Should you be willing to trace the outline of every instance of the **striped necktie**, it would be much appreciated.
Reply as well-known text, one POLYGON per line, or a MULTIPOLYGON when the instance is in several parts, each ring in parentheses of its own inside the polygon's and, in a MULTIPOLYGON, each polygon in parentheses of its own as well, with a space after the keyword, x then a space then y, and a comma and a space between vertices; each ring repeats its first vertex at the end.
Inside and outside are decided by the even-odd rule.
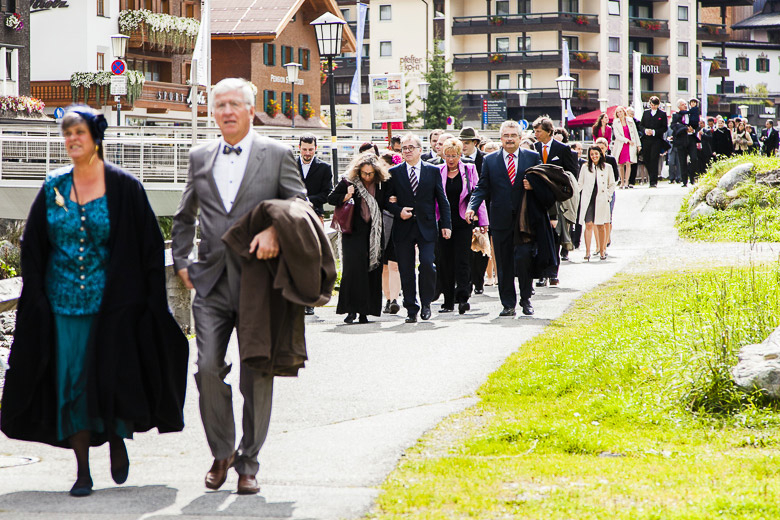
POLYGON ((516 169, 514 157, 514 154, 507 154, 507 160, 508 162, 507 169, 510 182, 513 186, 515 180, 516 174, 516 169))
POLYGON ((414 195, 416 196, 418 187, 418 178, 416 172, 416 167, 412 166, 410 172, 409 178, 411 187, 414 195))

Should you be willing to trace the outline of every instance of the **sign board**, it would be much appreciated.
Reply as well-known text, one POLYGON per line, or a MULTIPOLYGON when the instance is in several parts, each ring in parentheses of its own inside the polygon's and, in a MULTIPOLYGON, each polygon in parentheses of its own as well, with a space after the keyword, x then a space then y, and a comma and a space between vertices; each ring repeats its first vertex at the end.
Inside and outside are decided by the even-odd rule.
POLYGON ((126 65, 123 60, 116 59, 118 60, 113 61, 111 65, 111 70, 114 75, 123 75, 126 69, 126 65))
POLYGON ((57 107, 54 111, 54 115, 55 119, 59 121, 64 115, 65 113, 64 109, 61 107, 57 107))
POLYGON ((374 123, 405 122, 407 118, 406 109, 404 75, 401 73, 393 73, 391 74, 383 74, 369 75, 369 90, 372 118, 374 123))
POLYGON ((498 100, 483 100, 483 124, 487 125, 503 123, 507 118, 507 107, 505 98, 498 100))
POLYGON ((112 76, 110 86, 110 95, 127 95, 127 78, 124 76, 112 76))
POLYGON ((527 130, 529 126, 529 122, 528 121, 524 119, 520 119, 518 122, 519 125, 521 130, 527 130))

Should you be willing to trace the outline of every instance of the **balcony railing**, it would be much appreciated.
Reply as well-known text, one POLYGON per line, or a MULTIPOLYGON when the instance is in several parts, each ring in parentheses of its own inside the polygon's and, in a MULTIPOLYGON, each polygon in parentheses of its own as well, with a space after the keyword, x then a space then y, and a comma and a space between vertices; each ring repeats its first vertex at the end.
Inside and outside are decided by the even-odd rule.
MULTIPOLYGON (((334 59, 334 77, 353 77, 356 70, 356 57, 339 57, 334 59)), ((370 59, 364 56, 361 60, 361 74, 365 76, 370 73, 370 59)))
MULTIPOLYGON (((486 99, 506 99, 509 107, 519 107, 518 89, 494 89, 492 90, 461 90, 460 94, 464 108, 482 107, 482 101, 486 99)), ((527 107, 547 106, 560 106, 560 97, 557 87, 553 88, 530 88, 524 89, 528 94, 527 107)), ((598 104, 599 89, 587 89, 575 88, 572 103, 575 107, 593 104, 598 104)))
POLYGON ((599 32, 600 28, 598 15, 576 13, 570 12, 552 12, 548 13, 535 13, 504 15, 460 17, 453 17, 452 35, 498 33, 522 32, 563 30, 578 32, 599 32))
MULTIPOLYGON (((670 74, 670 68, 668 56, 664 55, 644 54, 641 57, 641 74, 670 74)), ((633 60, 629 58, 629 70, 633 72, 633 60)))
MULTIPOLYGON (((497 51, 493 52, 454 54, 453 59, 453 70, 461 72, 470 71, 531 69, 542 69, 559 68, 562 60, 562 50, 540 50, 538 51, 515 51, 509 52, 497 51)), ((575 69, 581 69, 596 70, 600 68, 598 52, 572 50, 570 54, 570 68, 575 69)))
POLYGON ((669 25, 667 20, 635 17, 629 17, 629 36, 646 37, 659 37, 668 38, 670 35, 669 25))
POLYGON ((726 26, 722 24, 699 23, 697 26, 697 39, 701 41, 714 41, 721 42, 728 41, 730 37, 727 30, 726 26))
MULTIPOLYGON (((715 58, 711 60, 710 77, 728 77, 730 72, 727 66, 727 60, 723 58, 715 58)), ((697 74, 701 75, 701 62, 697 60, 697 74)))

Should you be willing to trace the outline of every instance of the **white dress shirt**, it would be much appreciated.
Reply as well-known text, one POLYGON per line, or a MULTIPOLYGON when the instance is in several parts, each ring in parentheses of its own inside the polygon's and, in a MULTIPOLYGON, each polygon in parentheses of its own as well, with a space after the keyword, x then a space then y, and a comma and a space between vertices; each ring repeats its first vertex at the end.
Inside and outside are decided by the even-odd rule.
POLYGON ((231 210, 244 175, 248 162, 251 151, 253 136, 251 131, 235 146, 241 148, 241 154, 237 155, 236 153, 224 154, 224 149, 227 144, 224 139, 220 139, 220 146, 214 166, 213 173, 214 179, 226 210, 229 214, 231 210))
POLYGON ((513 155, 515 164, 516 171, 517 173, 517 164, 519 153, 520 152, 516 151, 512 154, 509 154, 506 150, 502 149, 503 156, 505 165, 509 166, 508 165, 508 157, 509 155, 513 155))
POLYGON ((308 163, 303 162, 303 160, 300 161, 303 175, 303 178, 306 179, 313 162, 313 160, 308 163))
POLYGON ((478 150, 475 150, 473 154, 470 156, 464 156, 467 158, 475 162, 478 154, 478 150))

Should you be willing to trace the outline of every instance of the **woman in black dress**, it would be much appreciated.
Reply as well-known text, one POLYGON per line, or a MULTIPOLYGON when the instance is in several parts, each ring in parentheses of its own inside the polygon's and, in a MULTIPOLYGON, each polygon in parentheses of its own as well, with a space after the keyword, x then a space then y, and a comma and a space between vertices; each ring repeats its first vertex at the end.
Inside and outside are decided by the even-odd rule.
POLYGON ((731 132, 724 122, 723 118, 720 115, 716 117, 716 128, 713 132, 712 141, 712 151, 719 157, 730 157, 733 153, 733 145, 731 132))
POLYGON ((367 315, 380 316, 382 309, 382 263, 383 225, 382 212, 385 202, 385 183, 389 178, 389 174, 379 158, 373 152, 367 152, 357 156, 352 162, 344 176, 328 197, 328 204, 341 207, 345 204, 354 204, 351 233, 342 233, 342 277, 336 314, 346 314, 345 323, 351 324, 359 314, 359 323, 368 323, 367 315))

